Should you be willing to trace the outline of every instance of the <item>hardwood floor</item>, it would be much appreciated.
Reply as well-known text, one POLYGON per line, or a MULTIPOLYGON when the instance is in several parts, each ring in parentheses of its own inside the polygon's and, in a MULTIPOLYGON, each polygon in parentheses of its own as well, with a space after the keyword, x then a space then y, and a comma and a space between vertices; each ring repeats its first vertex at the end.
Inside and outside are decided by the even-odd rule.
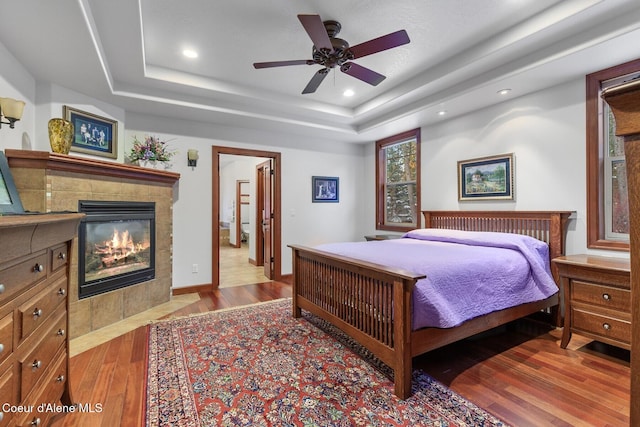
MULTIPOLYGON (((549 330, 532 321, 519 321, 491 332, 446 347, 416 358, 415 364, 456 392, 514 426, 627 426, 629 422, 629 391, 630 383, 629 352, 594 342, 574 334, 567 350, 559 348, 560 330, 549 330)), ((70 377, 74 400, 84 405, 102 405, 102 411, 94 413, 69 413, 56 416, 53 426, 143 426, 143 410, 146 350, 146 328, 140 327, 72 357, 70 377)), ((198 300, 173 312, 170 316, 181 316, 291 296, 291 287, 278 281, 261 284, 222 288, 214 292, 201 293, 198 300)))

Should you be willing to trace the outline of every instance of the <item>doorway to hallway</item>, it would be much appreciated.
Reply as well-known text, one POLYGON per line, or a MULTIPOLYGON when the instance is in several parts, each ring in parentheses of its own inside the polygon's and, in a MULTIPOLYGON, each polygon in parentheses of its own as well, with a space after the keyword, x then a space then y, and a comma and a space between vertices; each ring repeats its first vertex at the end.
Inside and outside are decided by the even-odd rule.
POLYGON ((221 228, 225 222, 222 217, 221 202, 221 157, 226 158, 230 156, 242 156, 262 158, 261 162, 255 167, 255 176, 251 178, 255 181, 255 217, 249 235, 253 234, 252 241, 255 246, 255 256, 250 262, 256 266, 261 266, 264 272, 265 280, 281 280, 281 188, 280 153, 276 152, 228 147, 214 146, 212 150, 212 246, 212 288, 217 289, 221 284, 221 266, 225 265, 221 260, 221 241, 221 228))

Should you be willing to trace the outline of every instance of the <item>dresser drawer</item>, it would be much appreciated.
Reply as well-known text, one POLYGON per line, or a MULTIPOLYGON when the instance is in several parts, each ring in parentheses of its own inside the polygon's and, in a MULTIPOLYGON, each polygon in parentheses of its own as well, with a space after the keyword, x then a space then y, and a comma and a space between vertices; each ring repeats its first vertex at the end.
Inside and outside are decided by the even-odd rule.
POLYGON ((51 249, 51 270, 55 271, 66 266, 68 262, 68 249, 67 244, 64 244, 51 249))
POLYGON ((28 406, 33 406, 34 411, 27 414, 22 414, 16 425, 28 427, 35 425, 45 426, 56 413, 54 408, 46 405, 59 405, 60 396, 63 394, 67 379, 67 374, 66 351, 61 351, 52 363, 52 368, 48 373, 41 387, 23 403, 28 406), (38 409, 44 410, 40 413, 38 409))
POLYGON ((20 341, 30 334, 40 325, 46 323, 48 318, 60 304, 66 301, 67 289, 67 276, 62 276, 57 280, 19 307, 18 311, 21 324, 21 328, 20 341))
POLYGON ((619 311, 626 313, 630 313, 631 309, 631 298, 630 291, 622 289, 581 281, 577 280, 573 280, 572 287, 572 293, 571 297, 573 301, 579 301, 619 311))
POLYGON ((13 351, 13 311, 0 319, 0 363, 6 359, 13 351))
POLYGON ((18 293, 23 291, 29 286, 46 277, 47 273, 47 252, 40 255, 33 257, 7 268, 0 272, 0 305, 2 305, 18 293))
POLYGON ((66 349, 66 312, 63 311, 53 319, 49 328, 42 333, 41 340, 32 347, 30 352, 20 357, 19 358, 21 378, 21 400, 25 399, 35 384, 49 368, 54 357, 58 353, 61 347, 66 349))
POLYGON ((631 325, 630 321, 616 318, 588 311, 584 311, 577 309, 572 309, 572 325, 574 329, 592 333, 608 339, 622 342, 629 345, 631 341, 631 325))
MULTIPOLYGON (((13 369, 7 369, 5 373, 0 373, 0 405, 8 404, 8 405, 13 406, 17 404, 15 397, 15 381, 13 371, 13 369)), ((13 417, 13 411, 3 411, 3 407, 0 406, 0 411, 1 417, 0 422, 0 426, 4 427, 8 425, 13 417)))

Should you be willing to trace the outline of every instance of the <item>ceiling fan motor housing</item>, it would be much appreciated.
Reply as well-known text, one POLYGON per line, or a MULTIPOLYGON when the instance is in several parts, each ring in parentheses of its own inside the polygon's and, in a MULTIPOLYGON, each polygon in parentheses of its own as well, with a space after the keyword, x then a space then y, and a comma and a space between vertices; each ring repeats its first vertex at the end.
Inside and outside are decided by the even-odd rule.
POLYGON ((312 51, 312 57, 314 62, 328 68, 333 68, 337 66, 340 66, 348 60, 353 59, 348 50, 349 48, 349 44, 346 40, 335 37, 341 31, 341 25, 338 21, 328 20, 323 22, 333 48, 333 53, 325 49, 317 49, 314 44, 312 51))

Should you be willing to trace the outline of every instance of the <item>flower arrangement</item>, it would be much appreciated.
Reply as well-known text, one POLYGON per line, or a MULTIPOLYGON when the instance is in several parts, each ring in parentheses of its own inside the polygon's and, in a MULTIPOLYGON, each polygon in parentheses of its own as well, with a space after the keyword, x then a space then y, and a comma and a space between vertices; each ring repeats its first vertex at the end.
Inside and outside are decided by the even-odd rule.
POLYGON ((169 150, 165 141, 161 141, 158 137, 150 136, 146 136, 143 142, 139 141, 135 135, 133 145, 128 158, 133 162, 138 161, 153 161, 168 162, 175 153, 169 150))

